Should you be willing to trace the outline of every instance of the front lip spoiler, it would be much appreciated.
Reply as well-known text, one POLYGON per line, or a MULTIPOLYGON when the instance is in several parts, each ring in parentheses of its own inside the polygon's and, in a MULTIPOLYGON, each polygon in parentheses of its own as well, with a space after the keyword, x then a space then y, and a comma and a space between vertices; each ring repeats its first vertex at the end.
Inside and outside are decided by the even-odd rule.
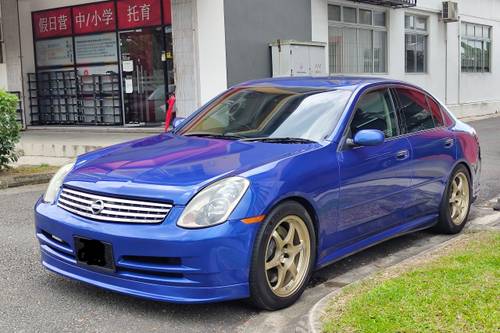
POLYGON ((139 287, 144 285, 151 286, 151 284, 147 284, 140 282, 109 275, 67 264, 49 255, 42 250, 42 265, 50 271, 68 278, 86 283, 98 287, 122 294, 150 300, 175 303, 184 304, 207 303, 225 301, 245 298, 249 296, 249 287, 248 283, 243 283, 225 286, 199 287, 160 286, 166 293, 152 293, 141 290, 139 288, 135 289, 120 286, 114 283, 107 282, 104 280, 114 281, 122 284, 126 283, 130 284, 134 284, 139 287), (80 272, 78 274, 74 273, 59 267, 68 265, 71 270, 80 272), (174 296, 174 294, 183 294, 191 296, 174 296))

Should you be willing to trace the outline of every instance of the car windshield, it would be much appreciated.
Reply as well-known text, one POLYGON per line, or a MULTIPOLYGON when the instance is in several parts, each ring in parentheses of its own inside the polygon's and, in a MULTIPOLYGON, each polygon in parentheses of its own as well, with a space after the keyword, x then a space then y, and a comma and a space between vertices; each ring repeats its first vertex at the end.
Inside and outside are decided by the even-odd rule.
POLYGON ((239 140, 258 140, 270 142, 286 139, 290 142, 320 141, 329 135, 333 130, 352 92, 345 90, 329 90, 314 88, 239 87, 229 90, 211 103, 207 105, 193 118, 179 129, 178 134, 188 136, 200 136, 239 140))

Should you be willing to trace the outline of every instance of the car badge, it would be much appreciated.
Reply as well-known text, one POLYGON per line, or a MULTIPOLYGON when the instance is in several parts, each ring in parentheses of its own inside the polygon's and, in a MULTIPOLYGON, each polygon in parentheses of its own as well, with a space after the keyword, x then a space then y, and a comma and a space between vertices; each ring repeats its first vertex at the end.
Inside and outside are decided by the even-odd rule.
POLYGON ((93 214, 95 215, 99 215, 102 211, 104 208, 104 202, 101 200, 97 200, 93 202, 90 207, 93 214))

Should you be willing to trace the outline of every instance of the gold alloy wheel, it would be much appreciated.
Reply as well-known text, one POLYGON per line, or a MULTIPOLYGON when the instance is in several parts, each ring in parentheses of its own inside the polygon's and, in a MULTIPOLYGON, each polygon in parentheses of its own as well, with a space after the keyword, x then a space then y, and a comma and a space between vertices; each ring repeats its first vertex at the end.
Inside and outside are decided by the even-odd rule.
POLYGON ((455 176, 451 184, 449 203, 451 219, 454 224, 458 225, 462 224, 466 217, 468 212, 470 195, 469 192, 469 185, 467 176, 462 172, 458 172, 455 176))
POLYGON ((305 222, 299 217, 294 215, 290 215, 283 218, 275 227, 268 242, 266 249, 265 262, 265 273, 268 284, 274 294, 280 297, 287 297, 291 295, 300 288, 306 276, 309 265, 311 249, 310 236, 305 222))

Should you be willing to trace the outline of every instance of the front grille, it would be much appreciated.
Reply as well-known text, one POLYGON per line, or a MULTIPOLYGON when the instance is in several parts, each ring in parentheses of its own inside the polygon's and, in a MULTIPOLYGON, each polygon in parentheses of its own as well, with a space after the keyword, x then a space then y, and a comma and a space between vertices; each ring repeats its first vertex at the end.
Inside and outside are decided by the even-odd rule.
POLYGON ((63 188, 59 197, 57 205, 63 209, 80 216, 104 222, 139 223, 149 224, 160 223, 164 220, 172 207, 171 204, 141 201, 130 199, 124 199, 87 193, 72 189, 67 188, 63 188))

